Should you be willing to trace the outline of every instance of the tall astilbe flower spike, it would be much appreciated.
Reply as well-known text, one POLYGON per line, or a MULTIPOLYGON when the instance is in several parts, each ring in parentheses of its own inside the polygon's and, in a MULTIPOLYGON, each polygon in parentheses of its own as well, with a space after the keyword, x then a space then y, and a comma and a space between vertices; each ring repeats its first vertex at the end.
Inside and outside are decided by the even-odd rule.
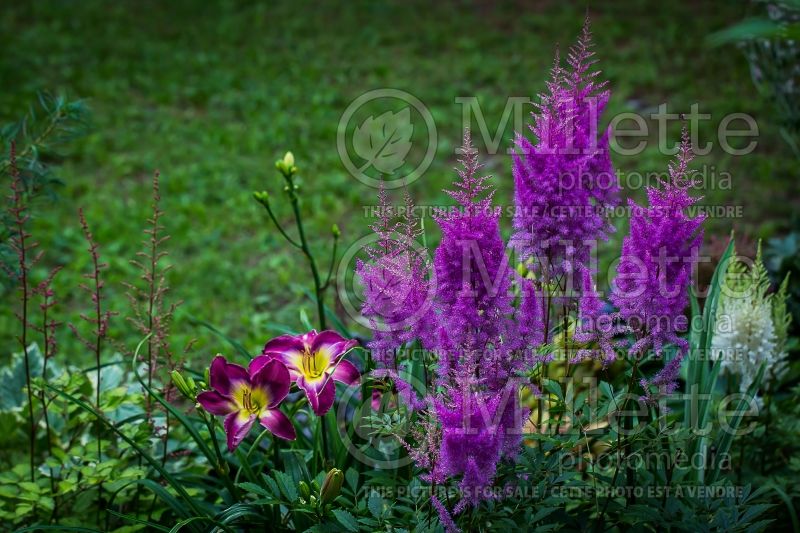
POLYGON ((671 361, 651 379, 643 379, 641 383, 649 400, 653 399, 649 387, 654 384, 664 394, 674 391, 681 363, 688 349, 688 342, 678 334, 688 326, 688 320, 684 312, 688 304, 688 294, 694 264, 698 259, 703 236, 702 225, 704 218, 702 214, 691 215, 690 209, 700 198, 690 196, 689 190, 694 184, 688 165, 693 156, 688 131, 684 126, 679 152, 674 162, 669 165, 668 179, 663 179, 660 188, 647 188, 648 206, 644 209, 629 199, 629 205, 632 211, 629 235, 624 238, 621 258, 612 288, 611 300, 619 310, 619 314, 636 338, 629 350, 630 355, 638 359, 650 348, 661 357, 665 344, 670 343, 677 347, 677 352, 671 361))
POLYGON ((482 378, 502 383, 513 370, 514 362, 510 356, 511 343, 518 337, 511 319, 513 311, 510 290, 512 277, 505 245, 500 233, 499 213, 492 209, 493 188, 485 183, 490 177, 477 175, 481 167, 468 130, 464 134, 458 178, 454 183, 454 189, 446 192, 460 203, 459 209, 439 210, 435 218, 442 231, 442 238, 434 256, 438 326, 436 333, 425 341, 425 346, 435 346, 439 357, 439 379, 446 381, 451 373, 461 367, 476 368, 475 355, 482 357, 478 372, 482 378))
POLYGON ((32 256, 33 250, 39 245, 30 239, 31 235, 27 229, 27 223, 30 217, 26 200, 26 185, 19 171, 16 155, 16 143, 12 140, 9 155, 9 166, 11 177, 8 213, 13 228, 9 241, 9 245, 16 255, 17 260, 16 269, 2 262, 3 268, 11 279, 18 283, 21 303, 19 311, 16 313, 20 323, 20 333, 18 337, 24 358, 29 425, 29 454, 30 480, 34 481, 35 469, 35 424, 33 408, 33 395, 31 379, 31 366, 28 351, 29 302, 31 293, 29 275, 32 268, 39 260, 41 253, 32 256))
POLYGON ((430 266, 426 252, 416 242, 421 231, 414 216, 414 206, 409 193, 405 192, 405 209, 400 221, 396 222, 393 215, 394 210, 389 201, 385 188, 382 183, 379 192, 379 218, 371 227, 376 236, 376 242, 365 248, 367 260, 357 262, 356 273, 364 290, 364 301, 362 307, 362 315, 367 318, 373 331, 373 339, 369 345, 375 359, 380 365, 393 368, 395 361, 395 351, 401 346, 418 338, 422 330, 430 324, 428 317, 431 306, 430 283, 428 277, 430 266))
POLYGON ((614 228, 606 218, 605 212, 618 204, 619 188, 610 157, 607 131, 600 135, 598 122, 610 95, 604 83, 595 81, 600 72, 590 70, 594 63, 590 31, 587 18, 581 37, 568 53, 567 68, 561 67, 557 53, 546 92, 540 95, 531 130, 537 140, 535 145, 518 132, 513 163, 516 208, 512 243, 523 259, 534 258, 536 271, 550 279, 587 267, 590 247, 598 240, 606 240, 614 228))
MULTIPOLYGON (((147 219, 147 225, 143 231, 145 238, 141 241, 142 247, 130 263, 140 271, 141 284, 124 283, 127 289, 126 295, 130 303, 131 315, 126 318, 143 336, 147 337, 146 352, 144 356, 148 374, 147 379, 148 386, 152 388, 159 365, 164 362, 168 374, 179 366, 168 340, 170 326, 175 311, 182 302, 169 302, 167 296, 169 289, 166 277, 172 266, 162 264, 168 254, 162 247, 170 238, 161 220, 165 213, 161 208, 160 181, 160 173, 155 170, 152 180, 151 214, 147 219)), ((172 380, 166 380, 162 393, 168 400, 173 390, 172 380)), ((146 407, 147 417, 152 418, 153 400, 148 394, 146 407)), ((170 417, 166 417, 167 429, 170 417)))

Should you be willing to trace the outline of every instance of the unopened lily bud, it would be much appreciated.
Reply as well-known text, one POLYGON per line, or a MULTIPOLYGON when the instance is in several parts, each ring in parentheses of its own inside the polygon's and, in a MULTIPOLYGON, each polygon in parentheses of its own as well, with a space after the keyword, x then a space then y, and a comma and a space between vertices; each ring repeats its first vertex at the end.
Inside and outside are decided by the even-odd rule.
POLYGON ((298 485, 299 485, 299 490, 301 495, 304 499, 308 499, 310 496, 310 489, 307 483, 306 482, 301 480, 298 485))
POLYGON ((298 169, 295 165, 295 160, 293 155, 291 152, 287 152, 282 159, 276 161, 275 166, 284 176, 288 178, 297 173, 298 169))
POLYGON ((320 492, 320 499, 323 504, 331 503, 339 494, 344 480, 343 472, 337 468, 334 468, 329 471, 324 480, 320 492))
POLYGON ((337 238, 341 236, 341 232, 340 229, 337 224, 333 224, 332 228, 332 232, 333 236, 337 238))
POLYGON ((176 370, 171 372, 171 377, 173 382, 179 391, 186 397, 193 400, 195 399, 195 392, 193 388, 189 386, 180 373, 176 370))
POLYGON ((255 191, 253 194, 253 198, 260 203, 265 204, 268 200, 269 194, 265 191, 260 191, 262 192, 255 191))

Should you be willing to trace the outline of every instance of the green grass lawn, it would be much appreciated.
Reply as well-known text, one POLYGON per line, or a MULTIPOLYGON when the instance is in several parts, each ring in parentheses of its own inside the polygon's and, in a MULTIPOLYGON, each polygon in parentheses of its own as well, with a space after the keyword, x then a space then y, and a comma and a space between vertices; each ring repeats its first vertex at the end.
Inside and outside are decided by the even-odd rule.
MULTIPOLYGON (((165 223, 170 234, 172 298, 184 300, 175 325, 177 345, 198 338, 192 357, 204 360, 225 347, 218 339, 188 323, 191 316, 208 320, 254 349, 273 333, 271 323, 300 328, 299 309, 314 313, 301 288, 308 278, 301 257, 287 247, 250 195, 263 188, 280 198, 282 184, 272 165, 288 148, 294 152, 300 171, 305 212, 314 244, 326 258, 331 223, 339 222, 345 247, 368 232, 362 206, 375 204, 375 191, 349 176, 336 151, 336 124, 349 102, 369 89, 392 87, 409 91, 423 101, 436 120, 440 139, 433 165, 409 190, 427 203, 446 202, 440 191, 451 179, 455 148, 461 136, 461 96, 477 96, 491 125, 500 119, 508 96, 532 96, 542 90, 557 42, 565 49, 579 32, 585 11, 584 4, 511 2, 499 7, 488 1, 443 3, 354 1, 345 3, 271 2, 253 6, 246 2, 105 2, 84 0, 6 4, 0 12, 2 42, 0 120, 15 120, 40 90, 60 91, 86 100, 93 112, 89 135, 70 145, 58 171, 64 183, 58 202, 37 208, 34 233, 47 252, 46 264, 66 264, 56 283, 65 320, 74 322, 86 299, 76 288, 89 265, 77 220, 77 208, 83 205, 107 261, 111 306, 119 312, 112 335, 129 347, 137 338, 123 318, 128 307, 121 282, 137 276, 129 262, 138 248, 149 207, 150 177, 155 169, 161 170, 165 223)), ((744 17, 747 5, 736 2, 635 2, 590 7, 600 66, 614 93, 606 116, 624 111, 649 112, 665 101, 673 112, 688 112, 692 102, 714 118, 701 128, 701 137, 712 135, 723 114, 742 111, 756 117, 761 130, 757 151, 745 157, 731 157, 717 150, 697 161, 732 174, 732 190, 706 192, 706 203, 744 205, 744 219, 710 221, 709 230, 723 235, 733 226, 758 237, 776 231, 798 206, 797 164, 781 141, 767 105, 752 86, 745 58, 733 48, 709 49, 704 37, 744 17)), ((652 143, 641 157, 615 157, 615 164, 624 170, 663 171, 668 160, 652 143)), ((484 160, 499 186, 498 202, 511 201, 510 157, 499 155, 484 160)), ((61 334, 62 351, 77 363, 86 361, 66 327, 61 334)), ((1 336, 8 342, 13 334, 12 313, 4 313, 1 336)), ((278 202, 279 215, 289 221, 290 211, 278 202)), ((509 128, 501 145, 508 148, 512 133, 509 128)), ((677 139, 679 126, 675 123, 669 132, 677 139)), ((12 306, 13 296, 6 294, 4 306, 12 306)), ((439 237, 429 229, 429 243, 439 237)))

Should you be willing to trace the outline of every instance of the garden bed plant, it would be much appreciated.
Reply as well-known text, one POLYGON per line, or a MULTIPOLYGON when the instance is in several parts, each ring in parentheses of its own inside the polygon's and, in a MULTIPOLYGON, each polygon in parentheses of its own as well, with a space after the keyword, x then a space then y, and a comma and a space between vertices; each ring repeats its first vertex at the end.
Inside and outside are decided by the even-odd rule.
POLYGON ((167 220, 160 208, 159 175, 153 178, 152 217, 147 221, 141 252, 132 260, 142 275, 128 284, 129 310, 109 309, 104 294, 107 265, 91 228, 104 222, 79 216, 91 265, 82 288, 89 302, 81 324, 60 324, 52 281, 61 268, 45 272, 28 222, 38 186, 13 141, 5 169, 11 187, 5 224, 9 279, 18 292, 19 341, 16 353, 1 371, 0 421, 6 468, 0 475, 0 515, 5 525, 24 531, 396 531, 591 530, 758 531, 775 521, 783 528, 799 528, 792 479, 800 467, 793 453, 800 420, 795 390, 786 388, 798 374, 785 357, 791 346, 787 276, 772 286, 761 257, 739 257, 732 236, 706 288, 695 281, 704 238, 688 132, 660 183, 648 189, 646 204, 628 203, 630 220, 609 287, 600 291, 596 248, 605 246, 614 228, 607 214, 621 203, 615 180, 607 134, 597 127, 611 92, 596 69, 588 23, 564 60, 557 58, 527 132, 519 132, 511 165, 498 177, 485 176, 469 131, 465 131, 449 195, 454 201, 434 214, 442 240, 430 251, 408 190, 398 207, 383 186, 378 193, 379 215, 370 226, 375 235, 352 270, 364 298, 357 322, 335 312, 332 298, 342 233, 333 225, 329 258, 314 255, 303 226, 303 191, 295 181, 301 166, 289 152, 275 164, 286 196, 255 193, 266 227, 280 235, 309 274, 309 295, 317 314, 299 316, 300 330, 265 336, 257 354, 207 323, 219 342, 215 350, 185 359, 192 347, 174 346, 169 333, 177 304, 166 285, 167 220), (502 199, 495 196, 494 180, 514 178, 510 239, 502 238, 502 199), (78 334, 95 364, 77 368, 74 354, 58 352, 58 337, 78 334), (127 319, 141 334, 137 346, 118 345, 108 334, 113 322, 127 319))

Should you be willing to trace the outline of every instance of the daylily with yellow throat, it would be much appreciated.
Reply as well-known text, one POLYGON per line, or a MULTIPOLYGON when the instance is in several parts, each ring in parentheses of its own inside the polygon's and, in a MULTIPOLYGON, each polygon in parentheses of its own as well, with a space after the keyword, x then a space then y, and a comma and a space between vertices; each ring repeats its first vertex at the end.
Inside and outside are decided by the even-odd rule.
POLYGON ((273 360, 255 367, 252 360, 249 369, 227 362, 224 356, 217 355, 212 362, 209 373, 209 379, 212 390, 201 392, 197 397, 198 402, 209 413, 220 416, 225 416, 224 427, 227 437, 228 450, 233 451, 247 435, 256 419, 276 436, 288 440, 294 440, 296 436, 295 429, 286 415, 277 408, 289 392, 291 380, 288 369, 280 360, 273 360))
POLYGON ((357 383, 360 377, 360 373, 353 364, 343 358, 345 354, 357 344, 357 340, 347 340, 336 332, 328 330, 318 333, 315 329, 309 332, 298 336, 284 335, 270 340, 265 346, 261 356, 255 358, 251 363, 251 369, 258 369, 260 365, 266 365, 270 361, 277 360, 285 364, 293 381, 304 391, 315 414, 323 415, 332 407, 335 397, 335 380, 350 385, 357 383))

